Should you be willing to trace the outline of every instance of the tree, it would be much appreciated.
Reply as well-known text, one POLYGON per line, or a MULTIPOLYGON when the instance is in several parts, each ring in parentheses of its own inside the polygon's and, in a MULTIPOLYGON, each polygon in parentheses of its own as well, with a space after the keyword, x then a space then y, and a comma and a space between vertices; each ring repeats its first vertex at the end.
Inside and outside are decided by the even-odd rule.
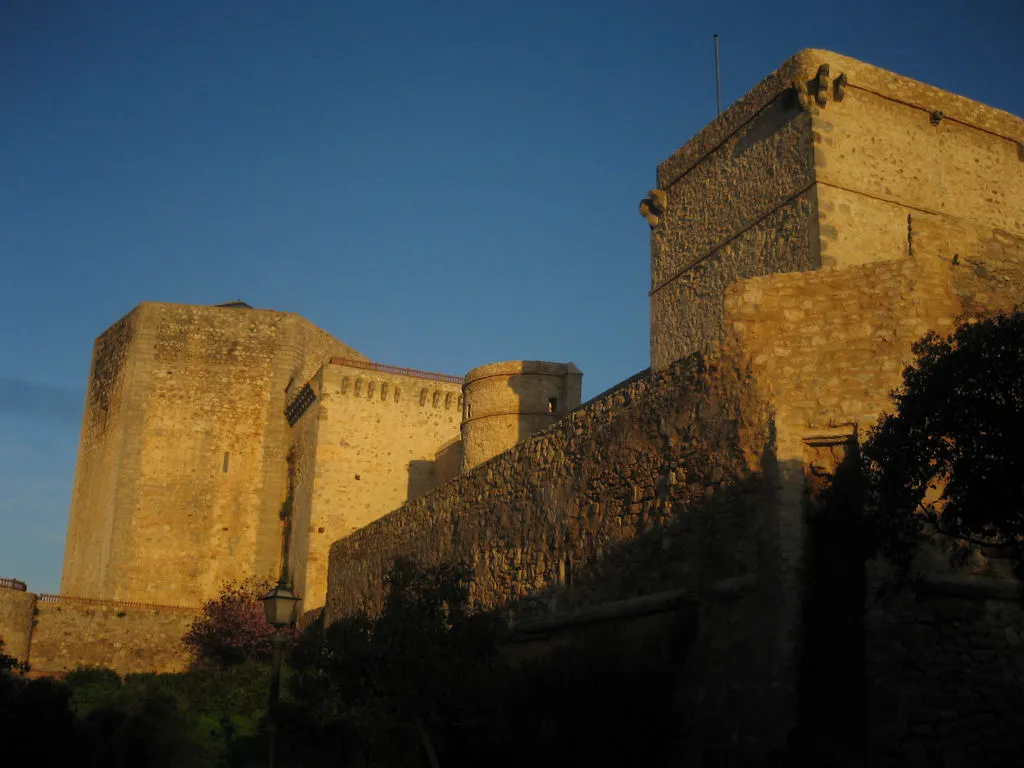
MULTIPOLYGON (((469 611, 470 570, 463 566, 443 564, 425 569, 399 558, 385 577, 386 595, 381 616, 372 618, 363 613, 342 619, 324 631, 322 641, 310 637, 299 643, 290 660, 293 670, 289 685, 294 699, 303 703, 303 716, 321 732, 339 738, 324 756, 334 765, 338 754, 359 752, 373 764, 416 764, 423 760, 435 767, 448 746, 446 736, 476 716, 479 709, 471 700, 471 692, 480 688, 496 662, 496 645, 504 624, 492 615, 469 611)), ((307 741, 320 741, 322 736, 302 734, 307 741)))
POLYGON ((916 361, 904 370, 902 386, 892 393, 896 412, 884 414, 865 442, 863 452, 867 497, 866 514, 869 554, 884 553, 905 572, 923 533, 943 536, 961 544, 1002 547, 1010 553, 1020 568, 1024 528, 1024 313, 1017 311, 962 323, 949 338, 930 333, 912 347, 916 361))
POLYGON ((249 580, 242 582, 224 584, 219 596, 205 604, 201 613, 193 622, 183 638, 183 643, 192 653, 196 663, 208 663, 223 667, 269 659, 272 652, 271 638, 276 631, 266 620, 262 603, 262 597, 270 587, 269 581, 249 580))
POLYGON ((536 647, 509 658, 508 628, 498 615, 482 612, 470 602, 471 569, 449 563, 425 568, 399 558, 386 576, 386 595, 380 616, 353 615, 325 628, 320 639, 311 631, 291 654, 290 690, 294 704, 282 729, 287 763, 309 768, 339 764, 451 766, 486 765, 498 768, 528 764, 671 764, 682 718, 676 685, 693 627, 665 626, 657 637, 638 637, 621 627, 589 627, 587 639, 563 637, 545 651, 536 647))

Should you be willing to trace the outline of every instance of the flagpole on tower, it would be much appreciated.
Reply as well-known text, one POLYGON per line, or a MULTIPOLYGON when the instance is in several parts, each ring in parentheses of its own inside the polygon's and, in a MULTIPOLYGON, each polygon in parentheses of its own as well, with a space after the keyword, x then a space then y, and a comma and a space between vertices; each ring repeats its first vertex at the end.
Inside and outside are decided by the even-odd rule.
POLYGON ((716 88, 717 114, 721 116, 721 104, 720 81, 719 50, 718 35, 713 33, 715 56, 715 72, 716 88))

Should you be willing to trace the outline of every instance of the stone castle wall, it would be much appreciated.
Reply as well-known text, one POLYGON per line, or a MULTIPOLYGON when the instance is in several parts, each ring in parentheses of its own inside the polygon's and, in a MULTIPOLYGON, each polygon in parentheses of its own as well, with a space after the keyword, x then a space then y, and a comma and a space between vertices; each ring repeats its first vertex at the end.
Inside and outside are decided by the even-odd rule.
POLYGON ((1020 118, 936 88, 827 51, 807 52, 815 67, 819 61, 831 64, 829 92, 825 106, 810 105, 822 266, 840 266, 907 257, 907 216, 926 214, 941 214, 1024 237, 1024 159, 1019 148, 1024 138, 1024 123, 1020 118), (841 101, 835 97, 834 81, 842 72, 848 80, 841 101))
POLYGON ((308 378, 331 354, 360 355, 295 315, 259 310, 144 303, 97 341, 88 393, 61 591, 76 596, 164 603, 185 602, 199 603, 216 595, 222 582, 251 575, 275 577, 283 550, 280 511, 286 490, 287 424, 283 416, 287 388, 308 378))
POLYGON ((964 565, 951 568, 948 549, 928 544, 917 562, 922 578, 916 590, 879 591, 892 578, 882 564, 868 564, 865 615, 865 653, 870 696, 868 700, 873 747, 872 764, 920 766, 943 764, 954 766, 996 765, 1024 747, 1024 614, 1019 583, 1008 575, 1009 562, 976 554, 964 565))
POLYGON ((67 531, 61 587, 63 591, 88 596, 99 596, 107 591, 107 577, 120 554, 113 549, 116 511, 119 501, 120 472, 126 432, 132 407, 129 397, 129 382, 135 366, 130 353, 140 311, 137 307, 96 339, 94 346, 80 438, 69 522, 67 531))
MULTIPOLYGON (((160 601, 192 590, 198 603, 228 577, 274 574, 283 553, 309 610, 326 600, 326 621, 381 603, 384 573, 397 556, 428 564, 462 560, 474 569, 473 599, 521 621, 667 591, 686 592, 697 605, 698 640, 680 688, 696 704, 691 725, 717 744, 777 744, 802 706, 840 712, 863 681, 879 721, 867 724, 878 759, 923 764, 985 747, 971 733, 1012 744, 1021 723, 993 724, 989 700, 1016 712, 1024 678, 1019 607, 1002 594, 1011 580, 930 593, 917 603, 866 597, 839 538, 832 560, 818 549, 827 538, 811 513, 819 470, 846 456, 888 403, 915 341, 928 331, 949 332, 959 317, 1014 307, 1024 296, 1024 132, 1019 118, 826 51, 802 51, 658 167, 658 189, 646 206, 651 232, 651 375, 631 381, 565 416, 521 403, 558 398, 559 409, 572 407, 565 386, 467 387, 461 440, 461 382, 359 362, 361 356, 296 316, 248 310, 142 305, 97 340, 87 399, 62 589, 70 593, 160 601), (832 693, 799 688, 812 673, 829 672, 829 646, 844 669, 832 693)), ((144 628, 174 644, 174 611, 110 611, 78 602, 43 603, 25 635, 25 597, 0 596, 0 628, 47 659, 91 656, 73 637, 94 635, 132 665, 127 645, 116 651, 119 625, 150 665, 175 663, 144 638, 144 628)))
POLYGON ((819 267, 810 118, 791 91, 761 89, 731 108, 658 169, 658 184, 667 194, 665 210, 651 236, 651 366, 655 371, 693 350, 711 350, 722 336, 722 297, 728 283, 771 273, 812 270, 819 267))
POLYGON ((900 383, 903 369, 913 358, 911 345, 931 330, 944 335, 952 331, 958 318, 988 311, 1009 310, 1024 301, 1024 238, 942 216, 913 214, 904 237, 908 258, 805 274, 779 274, 736 283, 728 288, 726 304, 730 344, 739 347, 750 360, 752 373, 761 384, 765 397, 775 405, 780 432, 807 433, 831 424, 856 424, 866 430, 891 403, 888 393, 900 383))
POLYGON ((321 368, 310 384, 315 399, 295 424, 293 437, 296 448, 296 496, 292 560, 297 589, 307 610, 323 606, 326 595, 327 566, 330 543, 366 525, 409 499, 416 498, 450 477, 450 465, 435 466, 438 449, 458 439, 462 405, 461 378, 410 371, 337 358, 321 368))
POLYGON ((778 469, 771 459, 769 416, 745 375, 727 362, 692 358, 592 401, 541 433, 332 545, 326 623, 365 607, 374 612, 382 605, 383 575, 397 557, 410 557, 422 563, 465 562, 475 571, 471 597, 480 607, 501 609, 519 621, 667 590, 688 589, 700 603, 699 634, 685 690, 702 700, 700 720, 718 739, 759 740, 783 727, 773 714, 789 711, 778 705, 790 695, 793 676, 784 659, 791 658, 795 616, 783 615, 790 605, 778 594, 787 557, 780 554, 776 511, 778 469), (731 685, 746 691, 746 705, 733 711, 733 719, 717 719, 731 685))
POLYGON ((120 674, 182 671, 189 664, 189 656, 181 640, 197 614, 195 609, 114 601, 93 600, 55 595, 38 595, 28 592, 0 588, 0 637, 5 643, 4 652, 30 664, 32 675, 62 674, 81 666, 101 666, 113 669, 120 674))

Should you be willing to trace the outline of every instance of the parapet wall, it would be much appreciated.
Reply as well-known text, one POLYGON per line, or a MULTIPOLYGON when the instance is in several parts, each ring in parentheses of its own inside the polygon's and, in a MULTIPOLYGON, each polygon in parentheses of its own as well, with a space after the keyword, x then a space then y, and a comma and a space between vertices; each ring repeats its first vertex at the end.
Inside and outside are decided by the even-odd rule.
POLYGON ((499 608, 518 620, 674 589, 690 590, 700 605, 700 633, 686 691, 704 700, 698 720, 721 740, 771 741, 783 728, 793 678, 785 660, 792 657, 794 615, 779 594, 780 571, 794 564, 780 539, 775 500, 777 471, 771 458, 769 416, 746 375, 727 362, 692 357, 608 394, 482 465, 332 545, 326 618, 328 623, 365 607, 373 612, 381 607, 384 574, 396 557, 410 557, 425 565, 447 562, 468 562, 476 575, 470 598, 483 608, 499 608), (713 676, 745 687, 746 702, 728 718, 715 719, 725 705, 727 686, 706 685, 713 676))
POLYGON ((197 615, 195 608, 100 600, 34 593, 0 588, 0 637, 5 643, 4 652, 30 664, 33 675, 61 674, 80 666, 101 666, 113 669, 120 674, 182 671, 189 664, 189 655, 180 641, 197 615))

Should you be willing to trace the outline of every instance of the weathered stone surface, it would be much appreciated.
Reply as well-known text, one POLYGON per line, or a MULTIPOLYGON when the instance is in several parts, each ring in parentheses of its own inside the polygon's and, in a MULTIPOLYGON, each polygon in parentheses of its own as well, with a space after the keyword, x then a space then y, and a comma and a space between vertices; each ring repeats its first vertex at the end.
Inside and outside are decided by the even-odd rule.
POLYGON ((563 364, 539 361, 510 361, 482 366, 467 372, 463 388, 465 400, 462 427, 463 458, 461 471, 467 471, 555 422, 580 405, 582 374, 572 363, 563 364))
POLYGON ((692 358, 589 403, 546 430, 332 545, 326 622, 363 608, 379 609, 383 595, 382 576, 397 556, 410 557, 423 564, 466 562, 475 572, 471 598, 479 607, 500 609, 517 619, 542 616, 673 589, 687 589, 701 600, 700 629, 689 694, 703 698, 699 716, 720 739, 763 740, 791 710, 774 704, 792 694, 786 660, 792 655, 792 605, 780 592, 779 570, 786 566, 779 553, 775 466, 761 466, 770 439, 768 416, 747 375, 727 361, 692 358), (715 720, 736 687, 744 689, 748 705, 736 720, 715 720), (667 472, 693 476, 694 484, 667 484, 667 472), (630 406, 619 406, 625 394, 630 406))
POLYGON ((98 600, 80 599, 0 589, 0 636, 5 642, 5 652, 22 661, 29 661, 32 675, 60 674, 81 666, 104 666, 123 674, 146 672, 172 672, 184 670, 190 658, 181 640, 197 614, 194 608, 135 604, 98 600))
MULTIPOLYGON (((1005 233, 1010 239, 1024 237, 1024 168, 1016 155, 1024 130, 1019 118, 927 85, 827 51, 806 50, 793 57, 660 166, 657 179, 668 201, 652 233, 651 358, 654 371, 695 349, 711 349, 726 336, 724 300, 726 289, 737 281, 772 274, 834 268, 906 258, 912 254, 906 235, 908 217, 936 215, 1005 233), (812 98, 808 88, 822 64, 829 64, 833 76, 844 75, 847 83, 842 100, 829 96, 822 106, 812 98), (937 126, 928 118, 936 108, 947 116, 937 126)), ((799 305, 786 307, 788 320, 804 320, 799 305)), ((983 278, 989 271, 988 264, 977 264, 974 271, 983 278)))
POLYGON ((98 338, 95 346, 82 430, 61 585, 62 593, 82 597, 196 605, 216 595, 223 581, 253 576, 277 578, 282 548, 281 506, 285 498, 289 426, 283 415, 290 385, 305 382, 330 355, 360 355, 295 314, 261 310, 144 303, 98 338))
POLYGON ((462 386, 457 381, 425 378, 412 372, 354 367, 357 361, 336 360, 323 366, 308 383, 317 397, 292 428, 294 451, 294 490, 289 557, 297 594, 302 596, 305 610, 322 607, 326 596, 328 550, 332 542, 373 521, 409 499, 418 496, 458 473, 459 430, 462 412, 462 386), (437 463, 438 451, 444 446, 451 454, 446 462, 437 463))

